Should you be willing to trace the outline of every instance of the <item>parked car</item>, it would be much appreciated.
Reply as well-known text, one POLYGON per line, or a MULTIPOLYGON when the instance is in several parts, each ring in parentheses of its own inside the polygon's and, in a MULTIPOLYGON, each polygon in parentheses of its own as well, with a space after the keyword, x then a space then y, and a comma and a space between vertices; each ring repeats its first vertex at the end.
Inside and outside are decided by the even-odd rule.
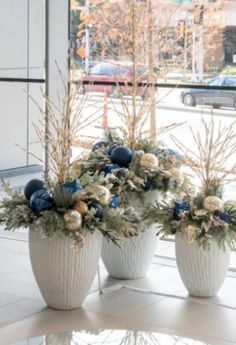
MULTIPOLYGON (((236 109, 236 89, 231 91, 231 90, 206 89, 202 88, 203 89, 186 89, 182 91, 180 95, 182 103, 186 106, 206 105, 210 105, 214 108, 227 107, 232 107, 236 109)), ((236 88, 236 76, 218 76, 208 81, 207 85, 212 86, 232 86, 236 88)))
POLYGON ((89 69, 93 68, 94 66, 102 62, 98 60, 89 60, 89 69))
MULTIPOLYGON (((98 85, 94 84, 95 81, 108 82, 132 82, 132 67, 133 66, 119 63, 107 62, 102 62, 97 64, 91 68, 89 74, 83 77, 83 81, 88 81, 90 84, 84 84, 83 89, 84 92, 106 92, 109 96, 117 97, 120 89, 125 94, 132 94, 132 87, 127 85, 123 86, 109 85, 98 85)), ((147 70, 142 67, 137 69, 138 82, 147 82, 148 80, 147 70)), ((149 92, 149 88, 144 86, 137 86, 137 94, 143 98, 147 96, 149 92)))

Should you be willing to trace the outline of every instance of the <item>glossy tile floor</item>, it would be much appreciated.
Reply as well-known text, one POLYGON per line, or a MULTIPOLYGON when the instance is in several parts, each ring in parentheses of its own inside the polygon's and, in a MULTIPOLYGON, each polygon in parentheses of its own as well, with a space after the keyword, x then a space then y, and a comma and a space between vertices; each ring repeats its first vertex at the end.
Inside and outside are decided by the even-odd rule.
POLYGON ((59 332, 88 329, 92 330, 103 329, 123 329, 152 331, 189 337, 210 344, 236 344, 236 277, 230 272, 217 297, 206 299, 200 299, 189 297, 181 281, 173 260, 162 265, 156 257, 145 278, 134 280, 117 280, 109 277, 102 263, 100 263, 101 282, 103 294, 99 293, 97 276, 95 279, 90 293, 86 299, 82 308, 70 311, 58 311, 47 308, 37 286, 31 269, 28 252, 27 234, 18 232, 12 236, 0 230, 0 255, 0 345, 10 344, 30 337, 59 332))

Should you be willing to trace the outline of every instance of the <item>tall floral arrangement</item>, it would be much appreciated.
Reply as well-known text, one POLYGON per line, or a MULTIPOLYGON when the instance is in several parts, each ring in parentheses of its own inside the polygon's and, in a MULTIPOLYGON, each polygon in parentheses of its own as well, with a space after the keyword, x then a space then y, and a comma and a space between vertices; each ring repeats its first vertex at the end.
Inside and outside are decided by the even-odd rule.
MULTIPOLYGON (((47 113, 32 99, 41 113, 40 123, 34 125, 37 136, 43 148, 47 154, 47 162, 42 179, 35 179, 28 181, 23 192, 19 190, 13 190, 7 182, 2 180, 5 196, 0 205, 0 224, 5 225, 5 230, 14 230, 21 227, 28 227, 39 230, 48 237, 52 237, 55 233, 73 238, 76 245, 81 245, 88 231, 93 232, 97 229, 101 231, 104 236, 117 243, 121 236, 135 235, 137 220, 128 223, 130 212, 116 214, 116 221, 115 225, 113 211, 108 206, 111 198, 109 187, 100 186, 100 177, 95 176, 92 183, 96 180, 96 189, 92 189, 91 180, 84 179, 84 184, 74 174, 71 168, 70 155, 73 140, 77 137, 80 130, 89 125, 96 119, 96 113, 85 115, 87 96, 79 94, 78 89, 72 86, 68 92, 66 83, 64 83, 64 96, 59 98, 55 104, 45 96, 47 113)), ((42 158, 36 157, 43 163, 42 158)))
POLYGON ((96 174, 102 178, 104 185, 111 185, 112 200, 110 206, 116 208, 120 205, 127 204, 129 200, 134 193, 140 201, 145 200, 145 193, 152 191, 157 191, 164 195, 168 192, 178 192, 180 187, 186 183, 184 176, 180 170, 183 160, 183 156, 176 151, 172 149, 165 148, 153 143, 151 139, 143 137, 135 137, 135 145, 132 150, 128 145, 125 136, 119 137, 116 133, 108 132, 106 140, 98 142, 93 146, 91 151, 82 161, 82 159, 74 163, 74 171, 82 181, 84 176, 96 174))
POLYGON ((231 182, 235 180, 236 167, 235 160, 236 149, 235 132, 235 121, 228 125, 223 125, 221 120, 217 125, 212 116, 211 121, 202 120, 202 130, 196 133, 190 128, 197 150, 195 151, 181 143, 179 139, 172 137, 177 147, 185 153, 185 163, 193 174, 194 182, 192 189, 185 190, 184 194, 180 200, 172 199, 168 202, 162 203, 158 203, 145 211, 145 218, 155 220, 161 223, 160 233, 164 235, 172 235, 178 232, 183 232, 188 243, 196 242, 205 248, 209 247, 210 239, 215 239, 220 247, 224 247, 225 242, 234 247, 236 236, 236 200, 224 200, 224 189, 231 182))

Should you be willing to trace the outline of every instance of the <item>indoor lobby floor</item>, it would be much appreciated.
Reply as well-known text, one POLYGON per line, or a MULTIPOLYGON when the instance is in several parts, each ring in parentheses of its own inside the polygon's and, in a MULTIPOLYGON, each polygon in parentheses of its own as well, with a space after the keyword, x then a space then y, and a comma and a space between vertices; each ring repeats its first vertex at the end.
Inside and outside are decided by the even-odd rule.
POLYGON ((20 342, 24 339, 41 335, 76 330, 88 330, 119 329, 153 331, 178 336, 182 336, 194 339, 191 343, 184 342, 184 344, 236 344, 236 276, 230 271, 217 297, 211 298, 197 298, 189 297, 181 281, 174 261, 164 262, 155 257, 153 263, 145 277, 137 280, 117 280, 109 277, 102 263, 100 265, 101 283, 103 294, 99 293, 98 286, 98 280, 96 276, 91 290, 82 307, 76 310, 68 311, 58 311, 46 307, 35 281, 31 268, 28 251, 27 234, 18 232, 12 236, 0 229, 0 345, 13 344, 36 344, 32 342, 20 342))

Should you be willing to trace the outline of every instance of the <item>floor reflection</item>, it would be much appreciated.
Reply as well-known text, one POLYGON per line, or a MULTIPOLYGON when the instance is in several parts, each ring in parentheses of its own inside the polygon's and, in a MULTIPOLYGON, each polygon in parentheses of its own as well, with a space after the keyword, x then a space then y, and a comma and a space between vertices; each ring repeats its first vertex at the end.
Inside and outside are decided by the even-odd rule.
POLYGON ((77 331, 46 335, 30 339, 12 344, 13 345, 101 345, 99 344, 106 345, 209 345, 211 344, 192 339, 178 336, 174 335, 168 335, 160 333, 152 332, 135 331, 121 330, 105 330, 96 332, 92 331, 77 331))

